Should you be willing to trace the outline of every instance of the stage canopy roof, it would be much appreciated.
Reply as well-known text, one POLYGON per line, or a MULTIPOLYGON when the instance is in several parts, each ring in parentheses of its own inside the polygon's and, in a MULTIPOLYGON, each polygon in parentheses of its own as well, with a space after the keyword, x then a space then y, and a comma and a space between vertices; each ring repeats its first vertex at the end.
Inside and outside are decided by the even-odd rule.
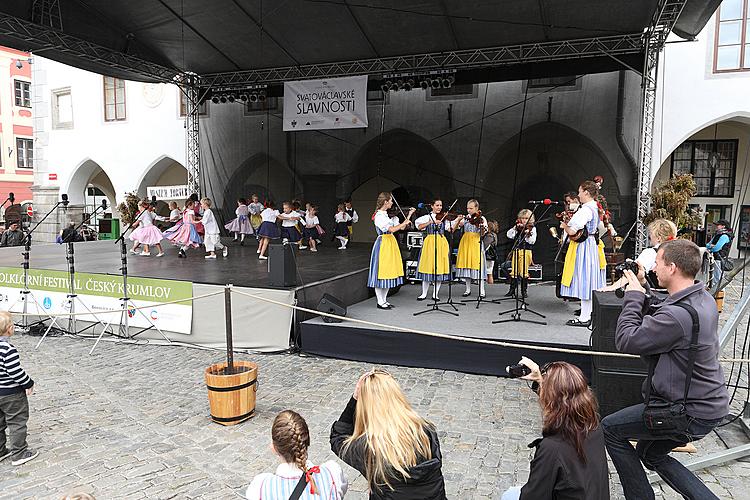
POLYGON ((213 80, 220 84, 246 84, 254 82, 279 82, 285 79, 411 70, 421 67, 470 69, 486 71, 513 66, 527 68, 519 74, 475 74, 475 78, 504 79, 527 75, 531 63, 555 62, 551 72, 579 73, 605 71, 623 63, 641 70, 644 54, 642 36, 660 5, 677 10, 670 28, 685 39, 698 34, 721 0, 362 0, 78 0, 6 0, 0 3, 0 44, 35 53, 45 57, 99 73, 143 81, 169 81, 175 74, 188 71, 202 76, 220 74, 213 80), (485 56, 484 49, 508 48, 485 56), (459 54, 458 58, 446 60, 446 54, 459 54), (370 65, 350 64, 370 60, 370 65))

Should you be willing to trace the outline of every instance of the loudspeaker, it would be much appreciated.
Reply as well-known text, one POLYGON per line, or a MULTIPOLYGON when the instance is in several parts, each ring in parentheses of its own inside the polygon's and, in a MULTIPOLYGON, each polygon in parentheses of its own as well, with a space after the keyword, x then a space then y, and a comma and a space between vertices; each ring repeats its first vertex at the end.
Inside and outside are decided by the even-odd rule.
MULTIPOLYGON (((330 314, 334 314, 340 316, 346 316, 347 308, 345 304, 338 299, 329 294, 324 293, 319 302, 317 308, 318 311, 330 314)), ((339 319, 323 316, 323 321, 327 323, 338 323, 344 321, 339 319)))
POLYGON ((270 286, 277 287, 291 287, 297 285, 296 277, 295 258, 294 258, 292 245, 286 244, 270 244, 268 250, 268 259, 269 281, 270 286))
MULTIPOLYGON (((646 364, 639 359, 612 357, 592 356, 592 388, 599 402, 601 416, 605 416, 626 407, 643 402, 642 391, 642 384, 647 375, 648 371, 646 364)), ((618 319, 622 309, 623 299, 617 298, 613 292, 601 292, 593 291, 592 334, 591 338, 592 350, 604 352, 618 352, 615 346, 615 333, 618 319)))

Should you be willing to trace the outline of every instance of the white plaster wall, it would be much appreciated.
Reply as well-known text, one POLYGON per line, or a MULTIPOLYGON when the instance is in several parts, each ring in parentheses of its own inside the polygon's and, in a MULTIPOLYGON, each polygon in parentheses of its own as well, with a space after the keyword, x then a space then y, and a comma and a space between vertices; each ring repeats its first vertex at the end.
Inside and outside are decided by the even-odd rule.
POLYGON ((42 186, 59 187, 61 193, 67 193, 74 204, 83 202, 83 192, 78 188, 88 179, 76 175, 77 169, 91 160, 98 164, 111 180, 118 202, 126 192, 137 191, 139 182, 154 164, 170 166, 158 160, 168 157, 183 165, 185 164, 185 144, 184 119, 179 116, 179 89, 175 86, 161 84, 152 86, 137 82, 126 81, 126 120, 117 122, 104 122, 103 76, 68 66, 36 56, 34 66, 34 78, 38 78, 34 90, 37 94, 34 105, 42 108, 35 123, 40 158, 35 184, 42 186), (73 105, 73 128, 69 130, 52 130, 51 91, 70 86, 73 105), (49 180, 49 174, 57 174, 57 180, 49 180))

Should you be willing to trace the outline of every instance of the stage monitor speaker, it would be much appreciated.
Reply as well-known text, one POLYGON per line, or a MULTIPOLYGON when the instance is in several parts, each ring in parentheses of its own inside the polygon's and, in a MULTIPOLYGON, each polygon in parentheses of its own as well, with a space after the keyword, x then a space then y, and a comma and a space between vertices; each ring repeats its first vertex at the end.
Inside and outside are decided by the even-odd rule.
MULTIPOLYGON (((334 314, 340 316, 346 316, 347 308, 345 304, 330 294, 324 293, 319 302, 317 308, 318 311, 330 314, 334 314)), ((344 321, 339 319, 323 316, 323 321, 327 323, 338 323, 344 321)))
POLYGON ((271 244, 268 248, 269 285, 273 287, 289 287, 296 286, 296 264, 292 246, 288 244, 271 244))
POLYGON ((642 385, 647 375, 620 371, 598 370, 594 369, 592 373, 592 388, 599 402, 600 415, 603 417, 622 409, 643 402, 642 389, 642 385))

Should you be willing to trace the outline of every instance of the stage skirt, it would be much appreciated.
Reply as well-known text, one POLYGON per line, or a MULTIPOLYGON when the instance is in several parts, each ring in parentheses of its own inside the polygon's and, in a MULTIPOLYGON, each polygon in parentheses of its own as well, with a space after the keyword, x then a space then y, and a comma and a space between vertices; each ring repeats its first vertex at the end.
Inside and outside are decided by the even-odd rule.
POLYGON ((529 277, 529 268, 533 263, 533 259, 532 250, 528 249, 517 249, 512 252, 510 259, 511 263, 511 277, 515 278, 520 277, 529 277), (517 270, 517 266, 521 267, 517 270))
POLYGON ((262 223, 262 218, 260 214, 253 214, 251 215, 250 216, 250 223, 252 228, 256 231, 258 230, 262 223))
POLYGON ((571 241, 566 256, 561 283, 560 294, 567 297, 574 297, 584 300, 591 300, 593 291, 606 285, 606 259, 603 268, 600 249, 593 236, 589 236, 585 241, 579 243, 571 241))
POLYGON ((287 227, 282 225, 281 230, 281 237, 291 242, 298 242, 301 238, 301 234, 299 228, 296 226, 287 227))
POLYGON ((130 240, 138 242, 144 245, 154 245, 160 243, 164 236, 160 230, 155 226, 151 225, 146 227, 138 227, 132 232, 129 238, 130 240))
POLYGON ((400 251, 395 236, 389 233, 378 236, 374 243, 371 255, 367 286, 374 288, 393 288, 403 283, 403 265, 400 251))
POLYGON ((271 239, 276 239, 280 238, 280 232, 278 227, 274 222, 264 221, 259 228, 258 233, 259 236, 264 237, 271 239))
POLYGON ((224 226, 228 231, 241 234, 253 234, 254 231, 247 216, 241 215, 228 223, 224 226))
POLYGON ((350 234, 349 227, 346 222, 337 222, 336 225, 334 233, 335 236, 339 236, 347 238, 349 238, 350 234))
POLYGON ((198 247, 202 242, 200 235, 198 233, 194 224, 185 224, 183 223, 178 230, 165 236, 165 238, 172 242, 174 244, 180 246, 185 246, 198 247))
POLYGON ((450 281, 449 246, 446 238, 442 235, 436 236, 433 234, 428 234, 423 241, 423 245, 421 249, 416 277, 421 280, 430 282, 437 281, 450 281), (437 253, 437 276, 435 273, 435 254, 437 253), (437 245, 437 252, 435 250, 437 245))
POLYGON ((318 228, 314 226, 310 228, 304 227, 302 231, 303 238, 307 239, 311 238, 312 239, 319 239, 319 233, 317 229, 318 228))
POLYGON ((179 230, 182 226, 183 224, 182 220, 179 220, 171 227, 167 229, 163 232, 163 238, 169 239, 169 235, 173 234, 179 230))
POLYGON ((459 246, 456 264, 456 277, 465 278, 469 278, 477 280, 486 278, 483 272, 485 267, 484 246, 480 242, 480 238, 479 233, 473 232, 465 232, 461 238, 459 246))

